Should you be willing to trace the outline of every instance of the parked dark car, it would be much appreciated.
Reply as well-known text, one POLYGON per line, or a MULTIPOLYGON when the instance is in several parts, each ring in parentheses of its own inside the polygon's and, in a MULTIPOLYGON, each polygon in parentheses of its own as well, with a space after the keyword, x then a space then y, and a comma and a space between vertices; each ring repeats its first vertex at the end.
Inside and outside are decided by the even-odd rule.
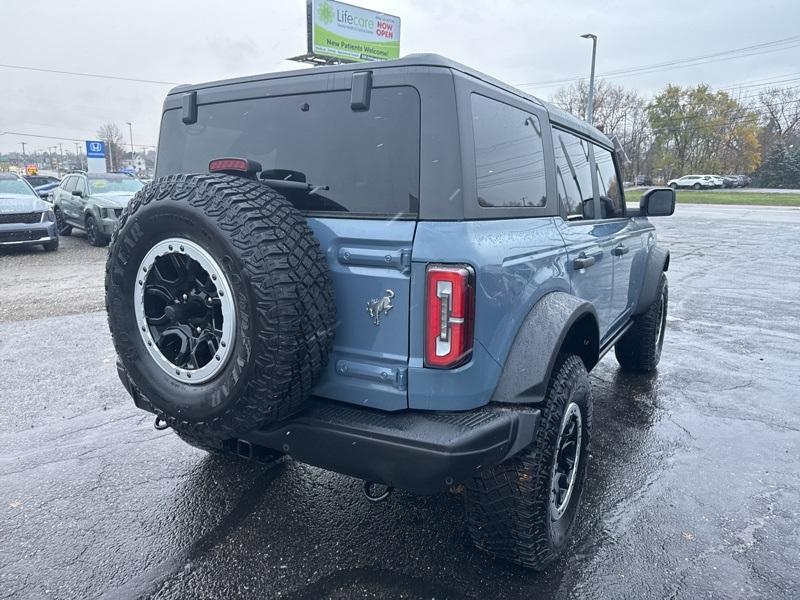
POLYGON ((737 180, 736 187, 745 187, 749 186, 751 182, 751 178, 746 175, 737 175, 733 176, 737 180))
POLYGON ((41 199, 27 181, 15 174, 0 173, 0 246, 41 245, 49 252, 58 249, 59 241, 54 214, 49 205, 41 199))
POLYGON ((738 187, 739 183, 739 178, 736 176, 722 176, 723 184, 723 188, 731 188, 738 187))
POLYGON ((132 198, 143 186, 140 181, 126 174, 114 173, 91 173, 78 172, 66 175, 58 188, 53 191, 53 207, 58 223, 59 234, 66 236, 71 234, 73 228, 86 230, 87 239, 91 245, 100 246, 108 244, 115 226, 124 208, 132 198))
POLYGON ((637 175, 634 179, 634 186, 652 186, 652 178, 647 175, 637 175))
POLYGON ((43 199, 48 199, 53 189, 59 186, 61 180, 57 177, 44 175, 33 175, 29 176, 24 176, 24 178, 34 189, 39 196, 43 199))

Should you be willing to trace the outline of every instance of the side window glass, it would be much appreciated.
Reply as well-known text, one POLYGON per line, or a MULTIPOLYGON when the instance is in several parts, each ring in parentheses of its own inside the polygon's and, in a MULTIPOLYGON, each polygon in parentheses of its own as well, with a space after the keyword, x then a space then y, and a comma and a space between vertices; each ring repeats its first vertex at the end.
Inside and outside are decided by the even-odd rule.
POLYGON ((595 162, 601 210, 601 218, 616 218, 623 217, 625 213, 623 201, 623 195, 619 183, 612 155, 610 151, 606 149, 595 145, 594 150, 595 162))
POLYGON ((540 123, 536 117, 526 112, 474 93, 471 100, 474 132, 477 188, 479 204, 484 207, 543 207, 546 203, 546 190, 544 157, 540 123))
POLYGON ((84 196, 88 195, 87 190, 86 182, 84 178, 79 176, 75 177, 76 180, 76 184, 75 189, 78 190, 82 191, 84 196))
POLYGON ((64 191, 71 193, 75 188, 77 176, 69 176, 62 185, 64 191))
POLYGON ((568 219, 594 219, 594 202, 588 143, 574 135, 553 128, 555 163, 556 167, 557 189, 560 204, 566 207, 568 219))

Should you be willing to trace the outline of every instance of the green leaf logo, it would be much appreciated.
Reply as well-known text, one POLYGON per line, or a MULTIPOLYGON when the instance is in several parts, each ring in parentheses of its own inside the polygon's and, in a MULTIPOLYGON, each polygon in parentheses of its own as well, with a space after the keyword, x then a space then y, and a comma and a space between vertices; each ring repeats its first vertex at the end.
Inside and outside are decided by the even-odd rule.
POLYGON ((327 25, 331 23, 334 19, 334 12, 331 6, 328 2, 322 2, 318 7, 318 16, 321 22, 327 25))

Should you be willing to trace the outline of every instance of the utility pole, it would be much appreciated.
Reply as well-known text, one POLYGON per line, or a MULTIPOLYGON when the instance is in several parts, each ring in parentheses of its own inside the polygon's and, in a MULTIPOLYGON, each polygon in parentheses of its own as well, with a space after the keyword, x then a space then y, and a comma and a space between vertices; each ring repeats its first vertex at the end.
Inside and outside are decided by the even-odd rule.
POLYGON ((592 53, 590 77, 589 88, 588 93, 587 114, 586 120, 590 125, 593 124, 593 102, 595 79, 595 64, 596 58, 597 36, 594 34, 589 33, 579 36, 585 39, 592 39, 592 53))
POLYGON ((132 123, 130 122, 126 122, 129 127, 130 142, 131 160, 131 165, 133 169, 134 157, 134 148, 132 130, 132 123))
POLYGON ((76 158, 78 165, 78 169, 83 169, 83 165, 82 158, 80 151, 80 143, 75 141, 76 158))
POLYGON ((60 158, 58 171, 60 175, 63 167, 64 160, 62 143, 58 143, 60 158))
POLYGON ((26 142, 20 142, 22 147, 22 159, 24 163, 26 159, 26 154, 25 150, 26 142))

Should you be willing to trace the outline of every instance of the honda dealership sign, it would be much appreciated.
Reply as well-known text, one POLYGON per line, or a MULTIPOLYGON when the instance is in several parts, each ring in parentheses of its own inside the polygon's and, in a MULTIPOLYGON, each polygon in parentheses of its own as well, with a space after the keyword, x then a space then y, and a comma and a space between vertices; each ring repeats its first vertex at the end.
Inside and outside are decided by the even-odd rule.
POLYGON ((400 18, 395 16, 354 6, 333 0, 308 0, 308 52, 314 56, 335 59, 345 62, 357 62, 375 60, 386 60, 399 58, 400 40, 400 18))

